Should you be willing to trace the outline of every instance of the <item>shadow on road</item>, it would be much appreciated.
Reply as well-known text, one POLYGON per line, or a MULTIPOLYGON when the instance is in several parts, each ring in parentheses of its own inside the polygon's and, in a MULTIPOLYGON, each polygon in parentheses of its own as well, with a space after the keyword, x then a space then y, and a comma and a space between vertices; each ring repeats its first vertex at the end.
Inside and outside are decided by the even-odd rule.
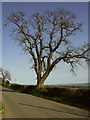
POLYGON ((69 114, 77 115, 80 116, 89 117, 89 114, 86 115, 84 114, 75 113, 66 111, 53 109, 51 108, 43 107, 34 105, 30 105, 22 103, 20 103, 18 104, 24 105, 29 107, 33 107, 37 108, 50 110, 54 111, 61 112, 69 114))

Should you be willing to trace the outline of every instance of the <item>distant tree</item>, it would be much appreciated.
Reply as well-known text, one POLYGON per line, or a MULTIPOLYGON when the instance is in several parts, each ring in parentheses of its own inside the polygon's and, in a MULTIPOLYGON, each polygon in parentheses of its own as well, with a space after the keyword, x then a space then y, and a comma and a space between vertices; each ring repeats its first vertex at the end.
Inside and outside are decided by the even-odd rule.
POLYGON ((8 79, 9 80, 11 80, 11 75, 9 71, 5 70, 2 68, 0 68, 0 74, 1 74, 0 78, 2 81, 3 84, 6 80, 6 83, 9 83, 8 79))
POLYGON ((13 30, 13 34, 15 39, 18 43, 23 49, 26 52, 31 55, 31 57, 33 61, 33 67, 36 73, 37 77, 37 89, 43 88, 44 86, 44 82, 47 78, 51 72, 58 63, 62 61, 68 64, 70 64, 71 68, 71 71, 74 72, 74 69, 76 65, 83 65, 83 61, 90 61, 89 50, 90 52, 90 45, 87 43, 86 42, 83 46, 76 48, 74 46, 73 47, 69 38, 74 35, 79 31, 81 31, 81 28, 82 24, 78 22, 77 21, 77 16, 71 11, 64 9, 55 9, 57 10, 50 11, 46 10, 44 14, 36 13, 31 16, 30 19, 26 17, 25 13, 20 11, 11 13, 7 18, 7 23, 12 23, 14 26, 13 30))

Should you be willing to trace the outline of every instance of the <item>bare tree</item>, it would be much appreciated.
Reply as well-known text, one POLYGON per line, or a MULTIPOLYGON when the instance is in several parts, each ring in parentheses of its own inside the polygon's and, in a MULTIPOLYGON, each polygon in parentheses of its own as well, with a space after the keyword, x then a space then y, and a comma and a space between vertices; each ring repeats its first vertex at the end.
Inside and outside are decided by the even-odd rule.
POLYGON ((31 16, 30 19, 27 18, 24 12, 18 11, 20 12, 14 12, 10 14, 7 18, 7 23, 12 23, 14 26, 13 30, 13 34, 15 39, 23 49, 26 52, 31 55, 31 57, 33 61, 33 67, 36 73, 37 77, 37 88, 39 88, 39 89, 44 87, 44 82, 47 78, 53 69, 58 63, 62 61, 68 64, 70 64, 71 68, 71 71, 75 72, 74 71, 74 67, 77 65, 82 65, 83 60, 88 61, 90 60, 89 54, 90 48, 88 43, 85 43, 82 47, 76 48, 73 46, 69 39, 69 37, 73 36, 74 35, 79 31, 81 31, 81 28, 82 24, 78 22, 77 21, 77 15, 68 10, 64 9, 55 9, 57 10, 50 11, 46 11, 42 14, 36 13, 31 16))
POLYGON ((11 80, 11 75, 9 71, 5 70, 2 68, 0 68, 0 75, 1 73, 0 78, 2 81, 3 82, 5 82, 5 79, 6 81, 11 80))

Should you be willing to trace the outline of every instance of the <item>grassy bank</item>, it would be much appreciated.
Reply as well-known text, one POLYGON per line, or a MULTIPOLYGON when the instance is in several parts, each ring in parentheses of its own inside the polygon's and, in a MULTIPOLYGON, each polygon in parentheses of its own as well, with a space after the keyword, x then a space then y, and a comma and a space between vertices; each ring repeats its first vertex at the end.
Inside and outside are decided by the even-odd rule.
POLYGON ((90 88, 88 87, 75 87, 71 86, 73 87, 67 86, 45 86, 45 87, 44 91, 38 91, 34 90, 35 88, 35 86, 29 86, 14 84, 13 84, 8 87, 14 90, 22 93, 32 94, 33 95, 47 99, 61 103, 62 103, 74 106, 88 110, 90 110, 90 103, 89 105, 90 99, 90 88))
POLYGON ((90 99, 89 94, 90 96, 90 89, 86 88, 73 88, 67 87, 69 88, 64 87, 63 89, 63 87, 59 88, 61 87, 57 88, 52 87, 54 88, 49 88, 49 86, 46 90, 41 92, 41 91, 32 92, 31 94, 41 97, 47 99, 61 103, 62 103, 74 106, 88 110, 90 110, 90 105, 89 103, 90 99))
POLYGON ((2 102, 0 100, 0 113, 2 111, 3 107, 2 106, 2 102))

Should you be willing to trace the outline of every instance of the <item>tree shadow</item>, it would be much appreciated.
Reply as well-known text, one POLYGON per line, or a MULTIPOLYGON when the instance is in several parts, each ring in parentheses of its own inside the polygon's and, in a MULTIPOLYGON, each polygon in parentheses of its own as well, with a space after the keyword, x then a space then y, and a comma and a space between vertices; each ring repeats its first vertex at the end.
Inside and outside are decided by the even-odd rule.
POLYGON ((24 105, 30 107, 38 108, 48 110, 59 112, 70 114, 80 116, 89 117, 89 114, 86 115, 84 114, 75 113, 66 111, 54 109, 52 108, 43 107, 34 105, 29 105, 31 104, 27 105, 29 104, 20 103, 18 104, 24 105))

